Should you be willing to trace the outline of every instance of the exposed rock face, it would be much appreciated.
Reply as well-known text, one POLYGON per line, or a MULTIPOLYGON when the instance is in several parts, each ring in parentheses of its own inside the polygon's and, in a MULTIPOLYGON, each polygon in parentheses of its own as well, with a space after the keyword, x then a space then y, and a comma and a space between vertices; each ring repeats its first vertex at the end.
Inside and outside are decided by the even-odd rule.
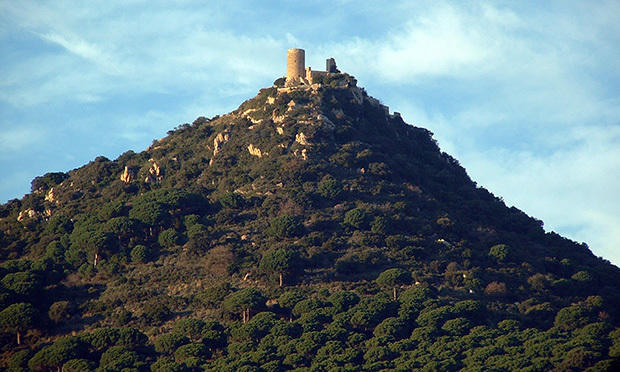
POLYGON ((253 144, 249 144, 247 148, 250 154, 259 158, 262 158, 263 154, 263 153, 257 146, 256 148, 253 144))
POLYGON ((214 145, 213 156, 215 157, 220 151, 223 146, 229 141, 230 137, 230 136, 229 132, 225 131, 218 133, 214 140, 214 145))
POLYGON ((38 218, 39 217, 39 213, 35 211, 36 210, 29 208, 31 209, 26 209, 22 211, 18 214, 17 221, 20 222, 24 222, 25 220, 38 218))
POLYGON ((53 202, 55 201, 54 188, 53 186, 52 188, 50 188, 46 194, 44 199, 49 202, 53 202))
POLYGON ((309 146, 310 144, 307 138, 303 132, 299 132, 296 136, 296 142, 300 144, 305 146, 309 146))
POLYGON ((307 149, 302 149, 301 151, 298 149, 297 149, 292 153, 296 156, 299 157, 304 160, 308 160, 307 149))
POLYGON ((145 179, 145 183, 154 182, 160 182, 163 180, 164 172, 162 168, 153 160, 155 159, 150 159, 151 165, 149 169, 149 173, 145 179))
POLYGON ((134 167, 125 166, 125 168, 123 172, 120 177, 121 181, 125 183, 130 183, 134 181, 137 177, 138 168, 134 167))
POLYGON ((282 127, 277 127, 276 130, 278 134, 283 135, 284 133, 284 131, 282 127))

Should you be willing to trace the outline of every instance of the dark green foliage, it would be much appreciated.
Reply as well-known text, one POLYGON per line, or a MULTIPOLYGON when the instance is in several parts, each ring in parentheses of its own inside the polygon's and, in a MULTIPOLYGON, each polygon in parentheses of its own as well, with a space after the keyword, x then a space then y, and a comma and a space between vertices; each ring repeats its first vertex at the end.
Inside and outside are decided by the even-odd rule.
POLYGON ((268 231, 270 235, 276 238, 281 238, 292 237, 296 236, 301 233, 303 227, 299 220, 297 216, 284 215, 275 218, 270 221, 270 225, 268 231))
POLYGON ((178 244, 180 240, 180 238, 176 230, 171 228, 161 231, 158 238, 158 241, 161 246, 165 248, 169 248, 174 246, 178 244))
POLYGON ((16 334, 17 338, 16 343, 17 341, 18 346, 21 342, 21 336, 23 332, 34 327, 37 321, 37 311, 30 303, 16 303, 7 307, 0 312, 0 327, 5 331, 16 334))
POLYGON ((52 367, 60 368, 68 361, 86 356, 87 352, 86 345, 80 338, 71 336, 58 339, 53 344, 42 349, 38 352, 29 360, 28 365, 31 369, 44 369, 52 367))
POLYGON ((69 177, 66 173, 60 172, 53 172, 47 173, 44 176, 36 177, 32 180, 31 185, 31 192, 38 191, 45 191, 52 187, 57 185, 69 177))
POLYGON ((62 367, 62 371, 69 372, 86 372, 95 370, 95 364, 93 361, 86 359, 71 359, 66 362, 62 367))
POLYGON ((228 311, 241 312, 244 323, 251 317, 251 311, 262 308, 265 304, 265 298, 261 292, 253 288, 246 288, 232 294, 225 299, 223 303, 223 308, 228 311))
POLYGON ((492 246, 489 250, 489 256, 494 258, 495 259, 499 262, 503 262, 508 260, 510 256, 510 247, 504 244, 499 244, 492 246))
POLYGON ((360 298, 356 293, 352 292, 336 292, 330 296, 329 301, 334 308, 336 312, 342 312, 346 311, 359 302, 360 298))
POLYGON ((172 355, 181 345, 189 344, 189 339, 182 334, 176 333, 171 333, 164 334, 158 337, 154 344, 156 352, 172 355))
POLYGON ((131 260, 136 263, 144 263, 148 261, 151 257, 152 256, 151 251, 150 249, 143 245, 137 245, 131 250, 130 257, 131 255, 131 260))
POLYGON ((591 317, 591 311, 583 305, 572 305, 562 309, 558 311, 554 321, 554 326, 566 330, 572 330, 580 327, 586 324, 590 321, 591 317))
POLYGON ((30 271, 25 272, 18 272, 6 274, 0 282, 4 288, 14 293, 19 299, 26 299, 33 298, 40 291, 42 283, 39 276, 30 271))
POLYGON ((119 330, 115 329, 107 328, 100 328, 82 336, 82 339, 89 344, 94 349, 99 351, 104 350, 112 346, 116 345, 120 337, 119 330))
POLYGON ((376 280, 377 284, 383 287, 393 289, 393 295, 395 301, 397 298, 397 287, 403 285, 411 283, 412 278, 410 273, 402 269, 394 268, 383 271, 376 280))
POLYGON ((301 269, 301 259, 297 251, 290 249, 276 249, 265 252, 262 257, 259 268, 268 274, 275 274, 279 276, 279 283, 281 287, 284 283, 284 279, 291 276, 301 269))
POLYGON ((160 323, 165 320, 169 317, 171 313, 169 308, 165 304, 155 301, 151 301, 144 306, 143 313, 143 317, 148 321, 156 324, 160 323))
POLYGON ((190 358, 199 358, 205 360, 209 358, 210 354, 207 348, 204 344, 186 344, 178 347, 174 354, 176 360, 181 362, 185 362, 190 358))
POLYGON ((466 334, 469 330, 471 326, 470 322, 468 319, 461 317, 452 319, 446 321, 441 328, 448 333, 452 335, 460 336, 466 334))
POLYGON ((357 229, 361 229, 365 228, 368 222, 369 215, 362 209, 356 208, 347 212, 344 217, 344 224, 351 228, 357 229))
POLYGON ((141 368, 145 364, 142 357, 137 353, 122 346, 113 346, 102 354, 99 364, 101 370, 106 371, 118 371, 127 368, 141 368))
POLYGON ((373 333, 375 337, 386 337, 392 341, 399 340, 408 336, 411 331, 409 323, 403 319, 393 317, 391 318, 387 318, 375 327, 373 333))
POLYGON ((141 200, 133 205, 129 213, 129 217, 140 221, 148 226, 158 226, 164 224, 168 219, 169 215, 162 202, 141 200))
POLYGON ((167 357, 161 357, 151 365, 150 370, 154 372, 183 372, 187 370, 181 363, 177 363, 173 358, 167 357))
POLYGON ((318 193, 323 197, 330 200, 337 200, 341 195, 343 191, 342 184, 336 179, 330 176, 326 176, 318 183, 318 193))
POLYGON ((227 193, 222 196, 218 200, 223 207, 231 208, 236 209, 234 208, 239 208, 243 205, 244 201, 243 197, 240 195, 236 193, 227 193))

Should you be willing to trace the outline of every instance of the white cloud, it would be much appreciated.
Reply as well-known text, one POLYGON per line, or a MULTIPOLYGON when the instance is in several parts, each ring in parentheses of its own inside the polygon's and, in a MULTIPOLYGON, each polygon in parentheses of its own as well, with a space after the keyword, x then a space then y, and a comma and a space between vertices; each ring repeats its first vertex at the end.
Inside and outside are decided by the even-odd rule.
POLYGON ((0 155, 10 153, 17 151, 24 151, 28 147, 40 141, 44 136, 41 130, 37 128, 19 127, 14 127, 12 128, 2 128, 0 132, 0 155))

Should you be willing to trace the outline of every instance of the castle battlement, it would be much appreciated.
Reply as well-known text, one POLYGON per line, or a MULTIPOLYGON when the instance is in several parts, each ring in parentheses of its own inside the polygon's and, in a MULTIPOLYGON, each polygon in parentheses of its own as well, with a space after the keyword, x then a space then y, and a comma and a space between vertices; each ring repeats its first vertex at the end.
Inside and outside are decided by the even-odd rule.
POLYGON ((288 50, 287 59, 287 72, 285 85, 288 87, 304 84, 311 85, 318 77, 327 75, 327 74, 339 72, 334 58, 328 58, 326 61, 326 71, 313 70, 309 67, 305 67, 305 49, 293 48, 288 50))

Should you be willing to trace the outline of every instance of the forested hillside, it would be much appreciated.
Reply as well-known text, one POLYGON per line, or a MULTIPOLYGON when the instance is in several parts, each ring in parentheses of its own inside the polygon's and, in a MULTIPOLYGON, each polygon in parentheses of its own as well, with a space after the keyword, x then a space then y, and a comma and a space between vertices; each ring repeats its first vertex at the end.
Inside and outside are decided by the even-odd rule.
POLYGON ((505 203, 472 181, 456 159, 441 151, 428 130, 408 124, 358 87, 352 75, 330 73, 315 85, 284 88, 282 78, 229 114, 178 126, 141 153, 126 152, 113 161, 102 157, 69 172, 51 172, 32 180, 32 193, 0 206, 0 365, 8 370, 117 371, 317 371, 580 370, 602 371, 620 369, 620 269, 593 255, 587 246, 544 231, 542 222, 505 203))

